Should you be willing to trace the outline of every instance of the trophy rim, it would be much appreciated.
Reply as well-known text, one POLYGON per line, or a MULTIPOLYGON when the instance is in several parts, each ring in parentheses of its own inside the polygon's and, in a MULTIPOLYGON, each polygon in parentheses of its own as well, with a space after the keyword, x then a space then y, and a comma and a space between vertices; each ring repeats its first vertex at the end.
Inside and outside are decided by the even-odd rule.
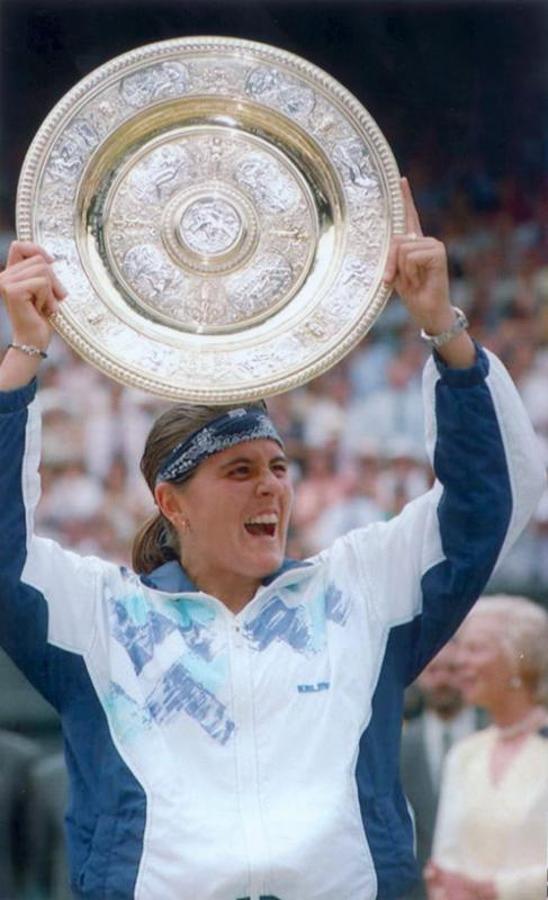
MULTIPOLYGON (((385 242, 383 264, 386 258, 390 234, 404 233, 404 214, 398 167, 389 145, 373 117, 353 94, 332 76, 313 63, 290 51, 261 42, 240 38, 207 35, 177 38, 146 44, 128 51, 98 66, 85 76, 62 97, 47 115, 30 145, 23 163, 17 191, 16 210, 18 239, 35 241, 37 228, 34 221, 34 203, 38 184, 55 140, 65 123, 69 121, 100 91, 148 65, 195 54, 232 52, 237 59, 248 58, 255 65, 280 65, 316 88, 352 121, 374 152, 385 191, 388 213, 388 238, 385 242)), ((250 383, 211 387, 175 384, 160 380, 150 373, 129 365, 104 347, 95 346, 91 335, 72 319, 66 307, 52 318, 53 327, 77 353, 108 376, 125 385, 139 388, 168 400, 222 404, 255 400, 295 388, 326 372, 356 346, 372 327, 390 296, 391 288, 382 282, 382 269, 371 301, 354 320, 338 342, 316 358, 292 367, 291 371, 270 372, 260 378, 255 374, 250 383)), ((293 121, 294 130, 301 126, 293 121)))

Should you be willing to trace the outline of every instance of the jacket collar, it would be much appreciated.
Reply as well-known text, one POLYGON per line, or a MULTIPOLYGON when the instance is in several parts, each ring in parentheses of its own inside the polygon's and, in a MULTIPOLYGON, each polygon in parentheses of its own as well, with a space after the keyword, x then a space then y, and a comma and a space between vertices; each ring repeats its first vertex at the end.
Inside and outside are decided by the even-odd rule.
MULTIPOLYGON (((175 560, 170 560, 149 573, 140 575, 140 580, 147 586, 166 593, 197 593, 198 589, 179 562, 175 560)), ((310 562, 286 558, 278 570, 264 578, 262 584, 265 587, 271 584, 279 577, 294 569, 300 569, 311 566, 310 562)))

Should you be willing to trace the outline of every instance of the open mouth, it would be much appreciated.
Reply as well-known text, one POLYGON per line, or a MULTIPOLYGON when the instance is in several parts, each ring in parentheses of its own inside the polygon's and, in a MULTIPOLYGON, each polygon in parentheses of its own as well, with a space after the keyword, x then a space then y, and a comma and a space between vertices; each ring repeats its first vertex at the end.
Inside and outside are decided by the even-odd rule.
POLYGON ((247 532, 253 536, 261 537, 262 536, 274 537, 276 533, 278 525, 278 514, 265 514, 254 517, 245 522, 244 526, 247 532))

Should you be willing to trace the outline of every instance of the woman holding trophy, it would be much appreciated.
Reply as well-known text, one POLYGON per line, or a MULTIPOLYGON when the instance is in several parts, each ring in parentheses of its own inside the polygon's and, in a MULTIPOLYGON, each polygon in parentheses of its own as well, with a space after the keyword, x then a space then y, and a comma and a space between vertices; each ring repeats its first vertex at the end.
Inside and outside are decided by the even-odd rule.
POLYGON ((82 558, 33 533, 33 512, 39 497, 39 428, 35 378, 53 332, 49 319, 64 301, 64 292, 45 250, 26 242, 13 243, 0 289, 12 326, 12 341, 0 368, 0 436, 3 533, 0 587, 2 646, 61 715, 70 780, 67 831, 73 891, 78 898, 165 900, 368 900, 400 897, 414 879, 412 820, 397 776, 403 691, 458 627, 486 583, 496 563, 529 520, 545 479, 532 431, 513 385, 498 359, 471 341, 462 315, 451 307, 445 251, 439 241, 423 236, 408 185, 403 181, 407 233, 393 237, 385 273, 434 350, 424 375, 428 446, 437 479, 434 487, 390 521, 351 532, 319 556, 302 562, 284 558, 292 492, 282 440, 261 401, 231 408, 175 406, 153 425, 141 465, 158 507, 157 517, 143 528, 134 545, 134 572, 94 558, 82 558))

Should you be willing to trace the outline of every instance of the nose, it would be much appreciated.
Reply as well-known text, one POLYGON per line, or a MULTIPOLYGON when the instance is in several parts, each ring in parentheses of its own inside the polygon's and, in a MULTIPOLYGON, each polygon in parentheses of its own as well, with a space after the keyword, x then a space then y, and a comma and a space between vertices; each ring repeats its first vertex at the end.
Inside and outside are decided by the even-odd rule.
POLYGON ((276 474, 269 469, 262 472, 258 480, 257 487, 257 492, 263 496, 267 496, 277 494, 281 489, 281 484, 276 474))

